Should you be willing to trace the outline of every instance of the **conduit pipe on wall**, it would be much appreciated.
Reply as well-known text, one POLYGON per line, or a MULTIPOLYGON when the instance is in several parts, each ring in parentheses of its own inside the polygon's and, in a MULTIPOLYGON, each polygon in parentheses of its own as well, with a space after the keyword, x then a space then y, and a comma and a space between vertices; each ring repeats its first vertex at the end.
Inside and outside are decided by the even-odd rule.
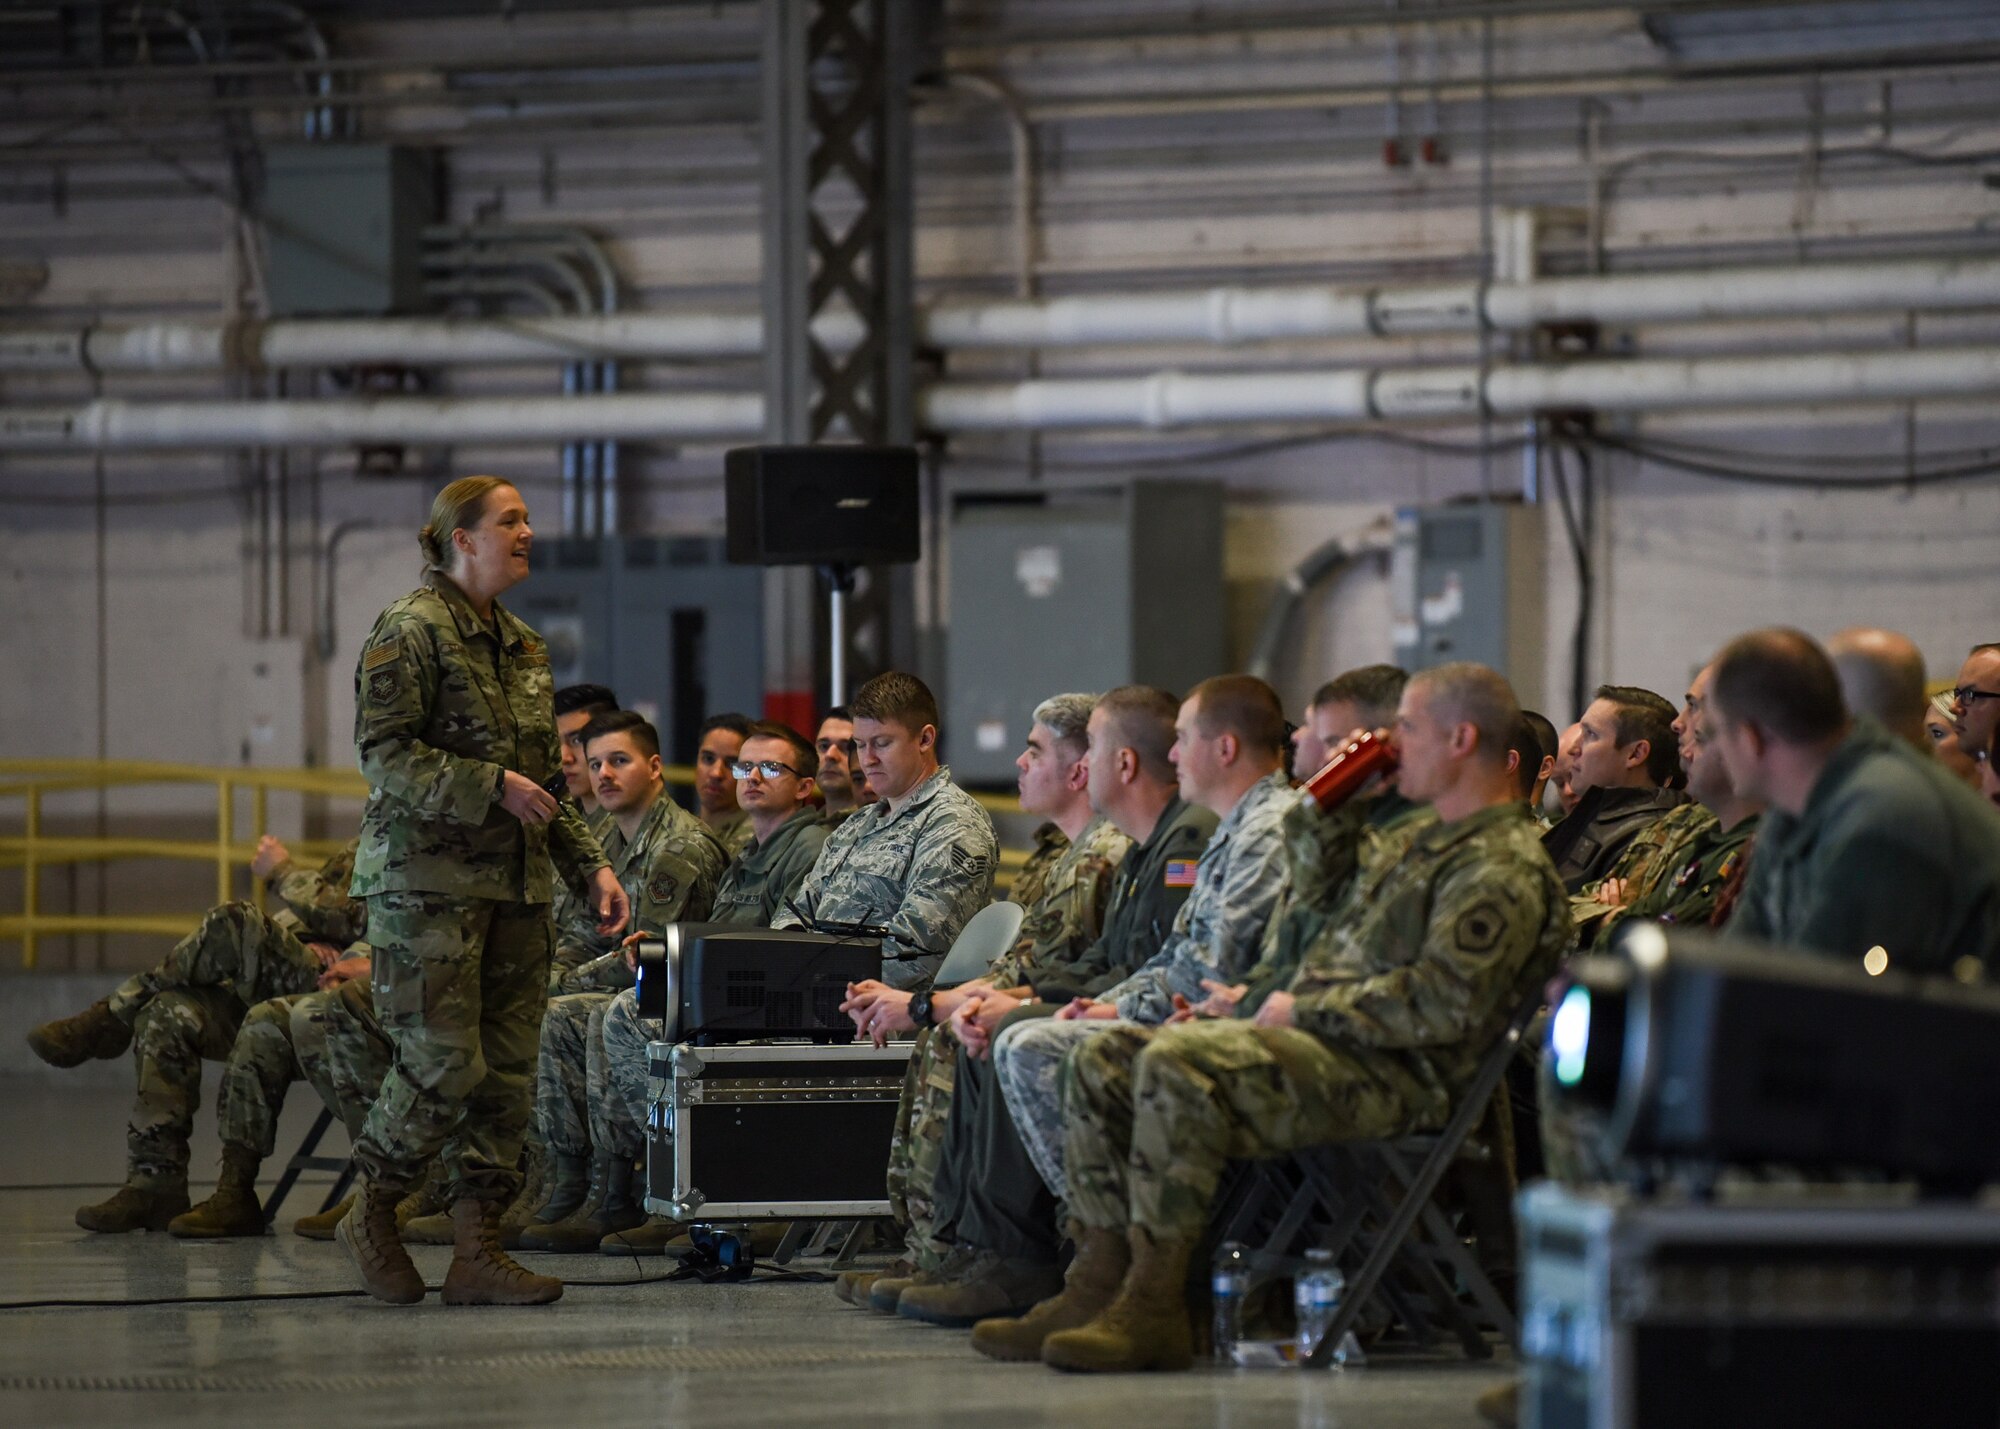
MULTIPOLYGON (((2000 347, 1793 356, 1619 360, 1494 367, 1483 384, 1477 366, 1211 374, 1160 373, 1138 378, 1048 380, 993 384, 939 383, 918 394, 921 425, 943 432, 1202 426, 1324 421, 1446 421, 1589 410, 1611 413, 2000 396, 2000 347)), ((481 398, 193 403, 102 400, 76 406, 0 409, 0 451, 377 444, 537 443, 587 439, 673 441, 752 437, 762 429, 762 398, 755 394, 627 394, 567 398, 481 398)))
MULTIPOLYGON (((1516 330, 1553 322, 1592 321, 1609 324, 1771 318, 1865 312, 2000 307, 2000 259, 1961 259, 1720 269, 1692 272, 1362 289, 1315 285, 1223 287, 1134 294, 938 303, 918 313, 919 342, 953 350, 1189 342, 1233 344, 1261 341, 1516 330)), ((0 371, 91 369, 106 372, 396 363, 411 365, 506 364, 605 358, 752 357, 762 350, 762 323, 756 314, 678 313, 503 319, 282 320, 230 329, 206 323, 0 332, 0 371)), ((839 349, 861 337, 855 320, 832 315, 814 324, 819 340, 839 349)))

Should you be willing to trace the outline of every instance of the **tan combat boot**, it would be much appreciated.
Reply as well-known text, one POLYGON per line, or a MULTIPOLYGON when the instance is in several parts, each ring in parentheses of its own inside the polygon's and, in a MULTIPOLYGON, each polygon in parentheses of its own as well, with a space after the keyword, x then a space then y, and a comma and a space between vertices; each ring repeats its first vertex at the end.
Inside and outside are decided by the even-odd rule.
POLYGON ((302 1238, 317 1241, 333 1241, 337 1227, 353 1205, 354 1197, 351 1193, 328 1209, 301 1217, 295 1221, 293 1227, 294 1233, 302 1238))
MULTIPOLYGON (((441 1163, 433 1162, 423 1181, 397 1203, 394 1214, 399 1234, 404 1241, 411 1242, 410 1225, 417 1220, 447 1216, 449 1206, 441 1163)), ((451 1237, 440 1240, 421 1240, 416 1243, 451 1244, 451 1237)))
POLYGON ((869 1297, 872 1286, 878 1281, 886 1278, 906 1281, 917 1274, 920 1268, 909 1256, 900 1256, 882 1270, 842 1272, 837 1278, 835 1285, 836 1296, 843 1301, 864 1309, 870 1308, 869 1297))
POLYGON ((124 1233, 136 1230, 164 1231, 171 1221, 189 1208, 185 1179, 179 1182, 146 1186, 126 1184, 103 1202, 81 1207, 75 1212, 75 1221, 83 1229, 99 1233, 124 1233))
POLYGON ((447 1305, 531 1305, 551 1303, 561 1297, 564 1285, 559 1279, 531 1273, 512 1260, 498 1245, 499 1206, 463 1196, 453 1204, 451 1214, 456 1234, 454 1256, 443 1284, 442 1297, 447 1305))
POLYGON ((1489 1423, 1503 1429, 1514 1429, 1518 1422, 1521 1383, 1519 1379, 1512 1380, 1481 1393, 1476 1402, 1476 1411, 1489 1423))
POLYGON ((413 1304, 423 1298, 427 1288, 398 1237, 394 1214, 398 1194, 370 1180, 364 1180, 356 1193, 351 1210, 336 1228, 336 1237, 358 1268, 365 1289, 376 1298, 392 1304, 413 1304))
POLYGON ((601 1240, 598 1248, 601 1254, 609 1256, 664 1256, 671 1244, 688 1236, 687 1224, 665 1217, 654 1216, 640 1226, 610 1233, 601 1240))
POLYGON ((128 1024, 110 1012, 107 1000, 99 1000, 78 1014, 46 1023, 31 1030, 26 1039, 33 1053, 46 1063, 59 1068, 72 1068, 88 1060, 114 1058, 125 1052, 131 1044, 132 1030, 128 1024))
POLYGON ((523 1184, 515 1198, 502 1212, 499 1230, 499 1242, 504 1251, 519 1249, 523 1234, 547 1196, 551 1174, 550 1158, 538 1141, 524 1149, 523 1184))
POLYGON ((1121 1372, 1188 1369, 1193 1362, 1193 1339, 1185 1301, 1187 1268, 1195 1243, 1193 1237, 1155 1238, 1148 1230, 1134 1226, 1129 1232, 1131 1264, 1116 1298, 1100 1314, 1082 1327, 1050 1334, 1043 1343, 1042 1361, 1055 1369, 1086 1372, 1121 1372))
POLYGON ((264 1215, 255 1190, 255 1178, 261 1159, 254 1148, 232 1144, 223 1145, 220 1174, 214 1193, 206 1201, 173 1219, 166 1228, 176 1238, 221 1238, 263 1235, 265 1227, 264 1215))
POLYGON ((1068 1233, 1076 1248, 1060 1293, 1040 1303, 1022 1317, 984 1319, 973 1326, 972 1348, 996 1360, 1018 1362, 1040 1360, 1044 1343, 1050 1335, 1082 1327, 1107 1308, 1118 1293, 1132 1261, 1125 1236, 1116 1230, 1086 1227, 1072 1221, 1068 1233))

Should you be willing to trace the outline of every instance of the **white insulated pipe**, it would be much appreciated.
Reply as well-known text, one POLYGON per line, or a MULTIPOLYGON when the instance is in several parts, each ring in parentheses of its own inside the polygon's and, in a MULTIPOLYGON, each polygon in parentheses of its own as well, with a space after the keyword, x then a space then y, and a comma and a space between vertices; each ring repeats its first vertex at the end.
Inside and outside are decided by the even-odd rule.
POLYGON ((1471 420, 1481 416, 1524 417, 1550 411, 1644 412, 2000 395, 2000 347, 1820 355, 1677 359, 1597 360, 1555 364, 1494 366, 1483 379, 1477 366, 1300 371, 1226 375, 1161 373, 1142 378, 1042 380, 1007 384, 937 384, 919 393, 918 411, 923 426, 951 433, 1029 429, 1151 428, 1281 422, 1471 420))
POLYGON ((334 447, 354 445, 553 444, 576 440, 685 441, 751 438, 762 430, 763 402, 755 393, 672 395, 628 393, 587 397, 374 398, 214 402, 140 402, 107 398, 75 406, 0 408, 0 450, 209 449, 236 447, 334 447))
MULTIPOLYGON (((1476 366, 1210 374, 1160 373, 1142 377, 1044 380, 1002 384, 938 383, 919 392, 920 424, 944 432, 1191 427, 1287 422, 1446 421, 1584 410, 1622 413, 2000 396, 2000 347, 1792 356, 1581 361, 1557 364, 1495 366, 1483 377, 1476 366)), ((750 439, 762 430, 763 402, 757 394, 624 394, 578 397, 315 400, 200 403, 101 400, 76 406, 0 409, 0 451, 344 446, 362 444, 539 444, 573 440, 678 441, 750 439)))
MULTIPOLYGON (((1219 344, 1524 329, 1545 323, 1587 321, 1614 324, 1814 316, 1832 313, 2000 307, 2000 259, 1968 258, 1887 263, 1825 264, 1393 288, 1347 289, 1324 285, 1223 287, 1136 294, 939 303, 918 312, 917 341, 931 347, 964 350, 1190 342, 1219 344)), ((212 324, 157 323, 133 327, 0 330, 0 371, 88 370, 117 372, 393 363, 417 365, 504 364, 615 358, 750 357, 762 351, 762 320, 757 314, 676 313, 482 319, 279 320, 230 328, 212 324)), ((860 325, 851 315, 828 315, 814 324, 820 341, 841 349, 859 341, 860 325)))

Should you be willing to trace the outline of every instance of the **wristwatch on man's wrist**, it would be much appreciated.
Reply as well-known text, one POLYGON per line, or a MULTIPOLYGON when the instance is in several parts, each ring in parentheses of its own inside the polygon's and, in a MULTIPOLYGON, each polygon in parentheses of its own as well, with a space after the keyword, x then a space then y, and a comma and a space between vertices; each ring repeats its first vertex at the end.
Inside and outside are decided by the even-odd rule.
POLYGON ((912 995, 908 1005, 908 1014, 917 1028, 931 1027, 933 1018, 932 1005, 933 991, 926 990, 912 995))

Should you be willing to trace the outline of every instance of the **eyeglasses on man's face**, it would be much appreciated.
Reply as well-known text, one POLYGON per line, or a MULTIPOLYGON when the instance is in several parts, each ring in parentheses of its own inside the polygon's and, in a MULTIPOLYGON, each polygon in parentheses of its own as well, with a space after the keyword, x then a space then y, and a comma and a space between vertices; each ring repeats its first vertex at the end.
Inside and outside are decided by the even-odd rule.
POLYGON ((1962 707, 1970 707, 1975 701, 1983 699, 2000 699, 2000 691, 1986 691, 1970 685, 1955 688, 1951 693, 1953 700, 1962 707))
POLYGON ((786 775, 798 777, 798 771, 788 765, 776 760, 751 761, 747 760, 735 760, 729 764, 730 771, 737 780, 742 781, 750 779, 754 773, 767 780, 774 780, 786 775))

